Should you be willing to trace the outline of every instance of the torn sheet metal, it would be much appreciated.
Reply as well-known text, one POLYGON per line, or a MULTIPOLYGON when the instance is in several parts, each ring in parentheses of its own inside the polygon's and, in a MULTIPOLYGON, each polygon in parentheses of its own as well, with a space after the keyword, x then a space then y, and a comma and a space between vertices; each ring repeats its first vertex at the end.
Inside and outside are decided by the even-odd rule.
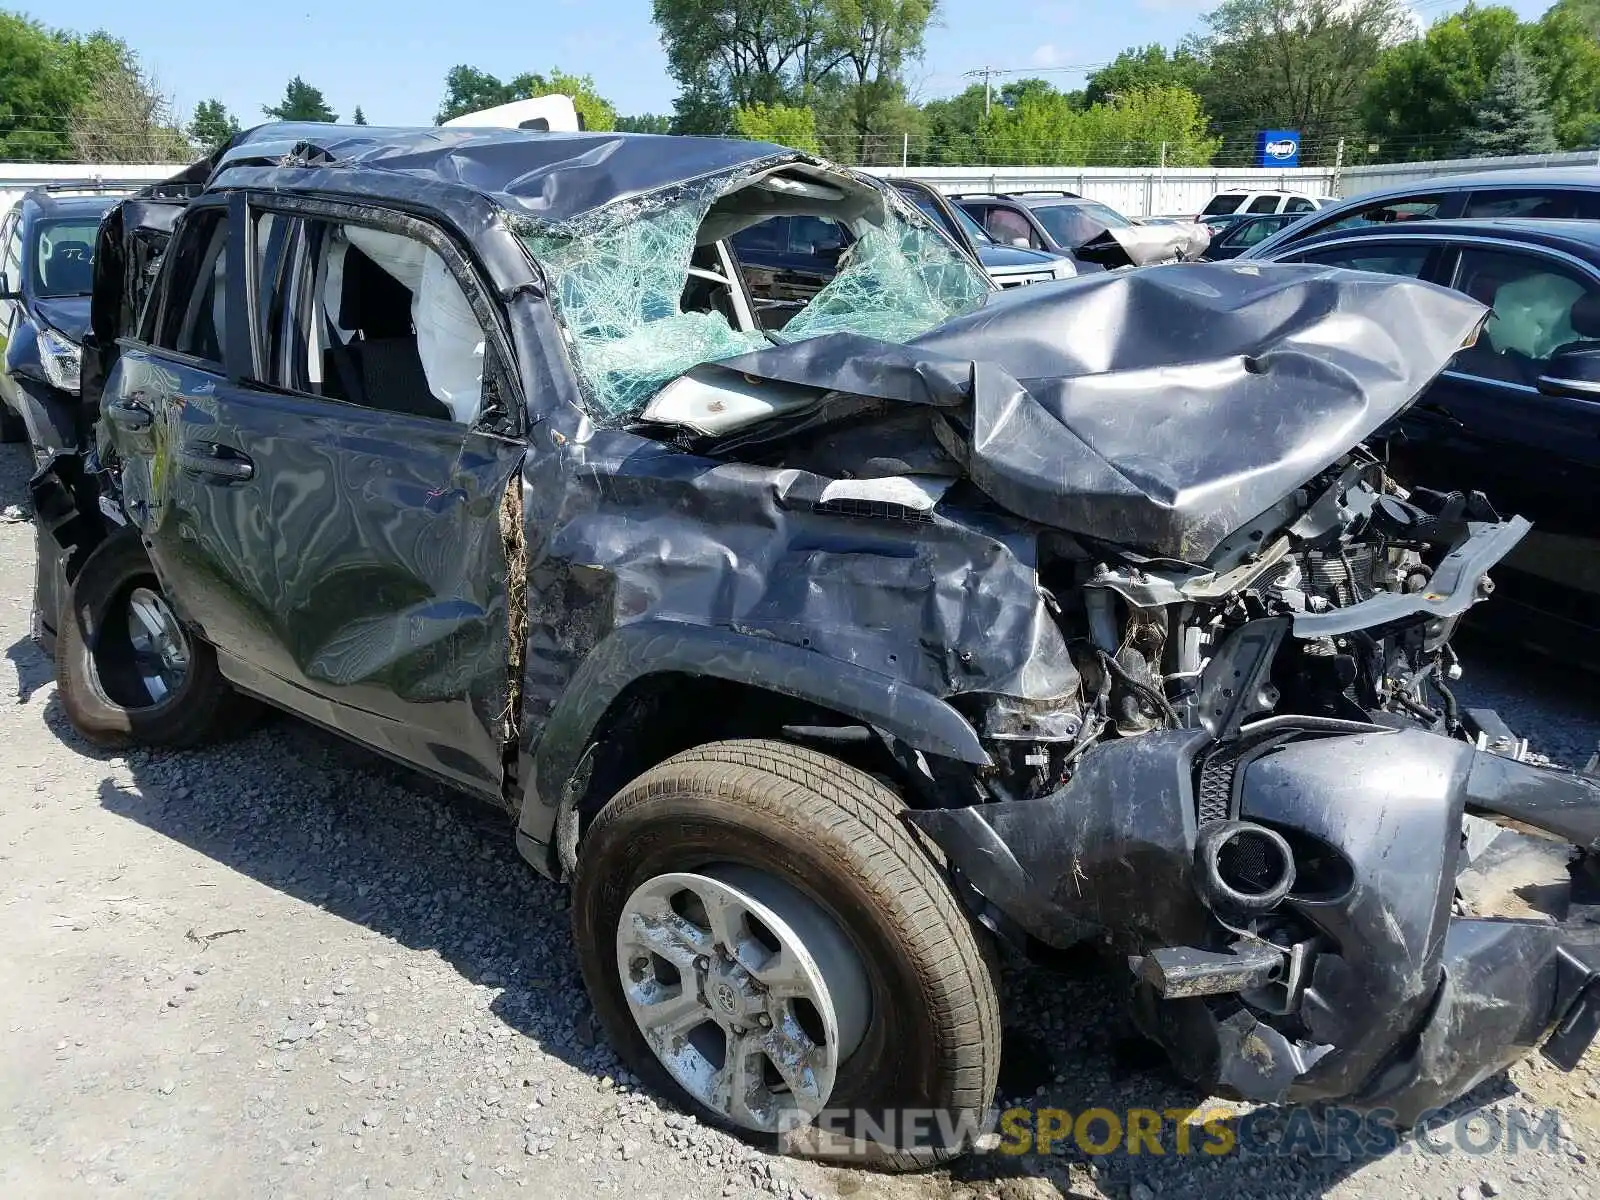
POLYGON ((761 351, 700 369, 702 379, 719 370, 937 408, 967 475, 1011 512, 1047 525, 1186 560, 1203 560, 1224 537, 1276 503, 1407 406, 1477 329, 1487 310, 1464 296, 1412 280, 1305 265, 1274 264, 1273 269, 1218 263, 1175 265, 1085 277, 1058 285, 1003 292, 902 346, 840 333, 761 351))
POLYGON ((945 487, 940 481, 836 481, 809 471, 722 462, 663 449, 622 430, 598 430, 585 445, 566 443, 529 459, 526 521, 530 553, 529 632, 524 741, 531 745, 591 647, 618 627, 652 620, 722 628, 764 644, 786 644, 940 697, 972 692, 994 692, 1037 699, 1076 695, 1079 681, 1059 629, 1038 591, 1036 533, 1023 523, 997 516, 934 508, 945 487), (550 488, 549 474, 567 478, 565 489, 550 488), (601 591, 578 604, 574 596, 591 587, 601 591), (870 511, 886 519, 859 519, 870 511))
POLYGON ((1141 266, 1197 257, 1209 244, 1209 236, 1202 242, 1191 227, 1173 224, 1132 225, 1117 227, 1102 226, 1094 235, 1073 249, 1074 255, 1110 268, 1128 265, 1141 266))

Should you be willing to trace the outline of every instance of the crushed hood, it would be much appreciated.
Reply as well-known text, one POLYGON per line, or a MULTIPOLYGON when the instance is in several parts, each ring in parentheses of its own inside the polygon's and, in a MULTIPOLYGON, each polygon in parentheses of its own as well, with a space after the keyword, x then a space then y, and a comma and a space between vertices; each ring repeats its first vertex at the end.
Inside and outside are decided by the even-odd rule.
POLYGON ((1112 273, 992 295, 984 305, 902 345, 836 332, 699 366, 691 375, 702 382, 726 382, 729 374, 930 407, 943 443, 979 487, 1011 512, 1046 525, 1189 561, 1204 560, 1222 539, 1328 466, 1412 402, 1482 324, 1486 309, 1458 293, 1404 278, 1300 264, 1200 263, 1112 273))
POLYGON ((1168 262, 1174 259, 1194 259, 1209 245, 1209 235, 1202 240, 1192 227, 1173 224, 1150 224, 1121 227, 1101 226, 1098 232, 1075 248, 1075 253, 1091 261, 1112 267, 1129 264, 1136 266, 1168 262))
POLYGON ((34 301, 37 313, 44 323, 75 343, 82 344, 89 322, 90 298, 86 295, 42 299, 34 301))

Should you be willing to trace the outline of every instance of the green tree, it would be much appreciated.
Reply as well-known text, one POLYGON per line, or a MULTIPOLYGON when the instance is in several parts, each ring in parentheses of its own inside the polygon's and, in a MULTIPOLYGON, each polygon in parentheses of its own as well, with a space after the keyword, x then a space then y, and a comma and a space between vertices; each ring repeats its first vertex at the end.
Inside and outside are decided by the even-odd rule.
MULTIPOLYGON (((973 84, 954 97, 927 102, 921 107, 927 134, 921 143, 913 145, 913 160, 919 165, 959 165, 983 162, 978 146, 980 126, 985 117, 985 87, 981 84, 973 84)), ((991 110, 997 99, 992 93, 989 99, 991 110)), ((1053 92, 1054 88, 1047 83, 1046 88, 1053 92)))
POLYGON ((1549 9, 1537 23, 1525 26, 1523 41, 1547 96, 1558 143, 1565 149, 1592 147, 1600 130, 1600 42, 1595 35, 1600 13, 1600 0, 1584 0, 1583 4, 1565 0, 1549 9))
POLYGON ((827 0, 652 0, 652 14, 667 52, 669 71, 681 88, 674 121, 683 132, 713 132, 728 128, 733 108, 758 103, 812 103, 818 85, 843 61, 836 40, 837 17, 827 0))
MULTIPOLYGON (((1029 77, 1004 83, 998 90, 997 100, 1008 109, 1013 109, 1025 99, 1032 97, 1041 97, 1056 94, 1057 90, 1049 81, 1038 77, 1029 77)), ((1074 93, 1063 93, 1074 107, 1085 107, 1073 101, 1074 93)))
POLYGON ((1592 38, 1600 39, 1600 0, 1559 0, 1545 15, 1546 19, 1557 12, 1574 17, 1592 38))
POLYGON ((576 76, 554 68, 548 73, 522 73, 503 83, 493 75, 463 64, 452 68, 446 75, 446 95, 435 118, 436 124, 441 124, 458 116, 518 100, 558 94, 570 97, 586 129, 605 131, 616 128, 617 116, 615 107, 598 93, 591 75, 576 76))
POLYGON ((736 109, 734 113, 734 126, 740 136, 754 140, 764 141, 811 153, 821 153, 817 138, 815 114, 811 108, 780 105, 753 104, 736 109))
POLYGON ((1209 72, 1207 64, 1190 49, 1181 46, 1169 52, 1158 43, 1122 50, 1112 64, 1088 75, 1085 97, 1088 104, 1105 103, 1114 96, 1157 87, 1182 87, 1199 92, 1206 83, 1209 72))
POLYGON ((887 110, 893 110, 904 97, 902 70, 908 61, 921 57, 926 30, 934 14, 934 0, 828 0, 826 43, 836 46, 841 57, 838 68, 846 80, 850 129, 864 144, 873 133, 885 133, 883 118, 887 110))
POLYGON ((352 123, 357 126, 366 126, 368 122, 360 105, 356 105, 352 119, 352 123))
POLYGON ((52 34, 37 22, 17 14, 0 11, 0 158, 13 161, 54 161, 70 159, 74 153, 70 130, 71 113, 85 97, 89 82, 80 72, 72 38, 64 34, 52 34))
POLYGON ((186 163, 193 158, 193 149, 178 125, 171 101, 144 70, 128 45, 101 32, 77 43, 74 53, 81 69, 89 75, 86 91, 71 115, 71 136, 75 157, 90 163, 186 163))
POLYGON ((1464 149, 1471 157, 1548 153, 1557 149, 1553 122, 1539 77, 1527 52, 1519 43, 1513 43, 1502 57, 1488 92, 1478 106, 1464 142, 1464 149))
POLYGON ((725 92, 709 76, 681 84, 679 94, 674 98, 671 131, 676 134, 695 135, 724 134, 732 130, 733 110, 725 92))
POLYGON ((440 124, 466 113, 491 108, 517 98, 509 94, 509 87, 494 76, 464 63, 453 67, 447 72, 445 80, 446 95, 435 117, 435 123, 440 124))
POLYGON ((187 130, 190 141, 204 153, 208 153, 225 144, 242 129, 238 120, 231 115, 219 99, 207 99, 198 104, 187 130))
POLYGON ((284 97, 277 105, 263 106, 263 113, 274 120, 285 121, 336 123, 339 117, 327 104, 321 91, 305 82, 300 76, 295 75, 286 86, 284 97))
POLYGON ((1118 101, 1076 110, 1064 94, 1026 96, 1014 109, 995 109, 981 127, 981 147, 988 162, 1006 165, 1144 165, 1157 162, 1163 153, 1169 165, 1206 165, 1217 151, 1219 139, 1210 134, 1199 96, 1182 87, 1158 87, 1119 95, 1118 101))
POLYGON ((1235 162, 1249 157, 1257 130, 1276 128, 1296 129, 1302 133, 1302 154, 1313 163, 1332 161, 1337 138, 1360 130, 1358 107, 1368 76, 1384 49, 1411 35, 1411 18, 1403 0, 1225 0, 1205 18, 1208 33, 1190 48, 1209 62, 1210 70, 1201 93, 1215 126, 1233 147, 1226 157, 1235 162))
POLYGON ((638 115, 622 116, 617 119, 616 128, 619 132, 666 134, 672 132, 672 118, 665 115, 647 113, 638 115))
POLYGON ((986 91, 982 84, 971 85, 955 97, 927 102, 921 109, 923 138, 912 137, 910 160, 919 165, 961 165, 990 163, 988 140, 997 121, 1029 102, 1030 111, 1061 114, 1063 119, 1086 108, 1083 92, 1060 93, 1047 79, 1032 77, 1011 81, 990 89, 987 98, 989 117, 985 117, 986 91))
POLYGON ((1387 49, 1381 55, 1368 80, 1361 101, 1362 117, 1370 138, 1378 142, 1388 159, 1425 159, 1443 157, 1455 151, 1461 131, 1471 123, 1473 111, 1489 89, 1498 62, 1518 37, 1521 22, 1509 7, 1468 5, 1463 11, 1434 21, 1425 36, 1387 49))

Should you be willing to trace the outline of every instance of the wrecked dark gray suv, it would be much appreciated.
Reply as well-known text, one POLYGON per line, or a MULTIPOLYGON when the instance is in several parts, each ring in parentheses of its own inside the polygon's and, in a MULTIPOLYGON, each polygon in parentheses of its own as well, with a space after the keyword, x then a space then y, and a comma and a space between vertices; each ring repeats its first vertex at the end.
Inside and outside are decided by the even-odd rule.
POLYGON ((1528 526, 1478 496, 1399 490, 1362 440, 1412 402, 1486 315, 1472 300, 1410 280, 1307 266, 1183 264, 999 292, 893 191, 770 144, 599 135, 267 125, 110 215, 99 233, 93 314, 78 445, 54 455, 33 486, 70 598, 49 614, 65 711, 90 738, 181 745, 236 730, 257 699, 285 707, 507 809, 530 863, 574 885, 574 930, 593 1006, 626 1063, 661 1090, 742 1131, 798 1140, 899 1128, 876 1161, 906 1167, 958 1151, 993 1100, 1001 1034, 990 940, 1030 950, 1092 942, 1126 963, 1141 1024, 1200 1085, 1263 1101, 1342 1100, 1409 1123, 1535 1047, 1570 1067, 1600 1021, 1600 927, 1594 924, 1600 781, 1531 762, 1493 714, 1460 710, 1449 635, 1528 526), (763 328, 727 240, 779 214, 825 216, 855 235, 835 279, 775 328, 763 328))

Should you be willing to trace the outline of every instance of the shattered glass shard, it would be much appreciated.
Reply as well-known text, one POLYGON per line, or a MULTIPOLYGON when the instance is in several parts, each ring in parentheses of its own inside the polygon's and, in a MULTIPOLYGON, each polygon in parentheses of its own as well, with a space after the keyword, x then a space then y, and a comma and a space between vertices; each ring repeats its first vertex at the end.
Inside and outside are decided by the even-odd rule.
POLYGON ((553 305, 571 337, 580 380, 597 417, 618 418, 635 416, 664 385, 697 365, 765 348, 775 341, 795 341, 832 332, 851 332, 888 341, 904 341, 984 302, 988 282, 934 231, 910 223, 896 205, 885 201, 848 251, 840 271, 779 334, 735 329, 721 312, 683 312, 680 303, 700 228, 715 201, 749 182, 749 172, 735 172, 699 183, 614 204, 570 221, 544 226, 518 221, 518 234, 551 283, 553 305))
POLYGON ((899 343, 925 332, 953 316, 978 306, 988 292, 987 283, 956 256, 938 234, 891 217, 888 228, 871 227, 850 247, 844 267, 781 332, 778 340, 791 341, 831 332, 846 332, 899 343))
POLYGON ((699 226, 719 191, 728 184, 725 178, 716 187, 676 190, 670 195, 625 202, 556 226, 521 230, 521 238, 554 286, 552 301, 573 339, 576 363, 590 397, 602 416, 619 417, 638 411, 662 385, 698 364, 730 357, 769 345, 762 333, 735 331, 720 313, 682 313, 679 305, 699 226))

